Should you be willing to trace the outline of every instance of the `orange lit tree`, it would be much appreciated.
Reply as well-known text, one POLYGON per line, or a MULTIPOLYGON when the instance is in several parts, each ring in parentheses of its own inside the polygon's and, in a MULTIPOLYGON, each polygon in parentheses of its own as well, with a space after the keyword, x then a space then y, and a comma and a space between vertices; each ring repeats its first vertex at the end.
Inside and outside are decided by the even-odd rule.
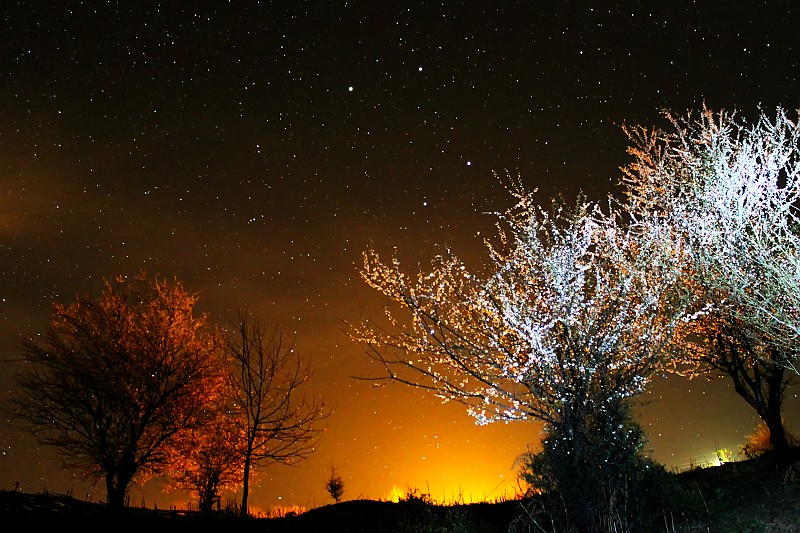
POLYGON ((386 374, 368 379, 397 381, 428 391, 445 400, 463 402, 479 425, 499 420, 543 420, 548 436, 544 443, 561 462, 549 484, 571 507, 569 527, 603 523, 629 503, 614 492, 621 482, 616 471, 601 472, 620 464, 614 454, 635 455, 641 443, 631 430, 627 399, 642 392, 652 376, 663 368, 665 350, 689 302, 689 293, 679 284, 679 247, 658 232, 658 225, 645 226, 636 220, 626 220, 611 203, 606 214, 596 205, 581 200, 571 209, 556 201, 551 210, 538 206, 519 183, 511 188, 518 205, 499 216, 500 244, 487 243, 489 254, 488 275, 475 275, 450 251, 435 258, 431 270, 414 276, 404 273, 397 258, 385 263, 373 249, 364 253, 363 280, 391 299, 397 307, 387 307, 385 324, 369 319, 352 328, 351 334, 384 369, 386 374))
POLYGON ((220 368, 215 337, 208 332, 205 318, 194 313, 196 297, 177 283, 141 275, 134 277, 120 277, 106 282, 100 295, 78 297, 69 305, 55 304, 49 327, 41 341, 24 342, 21 346, 25 364, 18 376, 18 387, 12 394, 9 406, 12 415, 25 424, 41 443, 58 449, 66 467, 81 469, 88 478, 105 480, 108 507, 121 508, 131 483, 165 471, 170 459, 176 436, 181 432, 202 426, 206 421, 208 396, 218 378, 220 368))
POLYGON ((226 336, 226 350, 229 366, 229 393, 231 397, 231 413, 240 429, 238 447, 243 468, 241 515, 247 517, 250 482, 254 469, 276 463, 294 466, 313 452, 322 430, 319 424, 327 415, 323 410, 323 402, 312 396, 306 396, 301 388, 311 376, 310 361, 297 352, 293 341, 288 341, 276 330, 268 332, 258 320, 245 313, 240 313, 237 329, 226 336))
POLYGON ((626 168, 624 183, 631 212, 647 213, 672 228, 671 236, 684 242, 684 271, 703 309, 684 330, 684 354, 691 376, 704 372, 720 373, 732 380, 736 391, 753 407, 769 429, 772 446, 780 458, 790 453, 781 413, 784 391, 798 372, 797 364, 800 342, 800 206, 800 129, 780 108, 773 120, 762 113, 753 125, 736 119, 736 113, 714 113, 706 107, 698 114, 679 117, 666 113, 671 130, 632 128, 626 130, 633 145, 628 149, 635 161, 626 168))
POLYGON ((214 418, 198 428, 183 433, 176 446, 176 453, 170 466, 171 476, 169 488, 190 489, 198 498, 200 512, 211 513, 215 505, 220 506, 222 490, 234 491, 241 487, 243 466, 240 445, 241 429, 236 420, 223 405, 216 410, 214 418))

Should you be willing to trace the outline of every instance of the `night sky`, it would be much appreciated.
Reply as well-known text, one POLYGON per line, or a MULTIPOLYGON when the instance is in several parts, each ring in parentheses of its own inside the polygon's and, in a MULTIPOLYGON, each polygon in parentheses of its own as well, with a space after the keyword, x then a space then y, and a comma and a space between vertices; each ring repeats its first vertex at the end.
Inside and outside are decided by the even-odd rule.
MULTIPOLYGON (((254 511, 280 505, 318 506, 332 502, 323 487, 333 465, 345 480, 345 498, 386 498, 392 486, 429 492, 434 499, 492 500, 516 488, 514 458, 540 439, 538 423, 476 426, 460 405, 446 405, 399 385, 377 388, 351 377, 379 370, 342 331, 343 323, 378 314, 386 302, 358 278, 362 250, 371 245, 387 255, 395 248, 410 270, 448 246, 475 267, 485 258, 482 238, 495 236, 491 211, 503 210, 513 202, 493 173, 521 175, 528 187, 538 187, 543 203, 559 192, 570 200, 581 190, 594 200, 615 192, 627 155, 622 123, 666 126, 659 110, 738 109, 743 117, 755 119, 759 110, 798 109, 800 5, 790 2, 692 2, 550 2, 385 2, 381 1, 167 2, 2 2, 0 16, 0 353, 13 359, 18 341, 45 329, 53 300, 67 302, 79 293, 100 291, 103 278, 140 272, 176 278, 201 297, 197 308, 221 324, 230 324, 245 307, 294 338, 315 369, 308 391, 320 395, 333 410, 317 451, 298 467, 272 466, 257 479, 250 500, 254 511)), ((755 413, 725 383, 668 379, 655 382, 638 412, 657 460, 676 468, 713 459, 715 447, 736 449, 756 423, 755 413)), ((103 486, 86 487, 60 467, 53 454, 3 422, 0 426, 0 489, 74 491, 104 498, 103 486)), ((186 495, 162 494, 156 484, 132 491, 132 501, 185 504, 186 495)), ((0 365, 0 402, 13 386, 14 363, 0 365)), ((800 432, 795 393, 790 390, 785 414, 790 431, 800 432)))

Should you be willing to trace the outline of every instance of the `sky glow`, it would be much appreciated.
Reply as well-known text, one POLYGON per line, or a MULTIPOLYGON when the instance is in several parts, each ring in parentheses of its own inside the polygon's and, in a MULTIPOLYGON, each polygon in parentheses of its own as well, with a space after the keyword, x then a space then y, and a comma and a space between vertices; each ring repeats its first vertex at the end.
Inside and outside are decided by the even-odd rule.
MULTIPOLYGON (((514 203, 492 172, 518 174, 544 203, 558 193, 570 200, 581 190, 595 200, 615 191, 628 158, 621 124, 661 124, 660 109, 735 108, 754 118, 759 108, 799 109, 797 37, 800 6, 774 1, 755 9, 733 3, 720 12, 700 1, 689 6, 642 4, 621 11, 541 2, 466 2, 410 6, 369 2, 272 2, 207 8, 181 3, 126 2, 97 5, 13 1, 0 8, 3 45, 0 60, 0 353, 13 358, 18 341, 44 330, 52 301, 66 302, 78 293, 99 292, 103 278, 142 271, 177 278, 199 295, 198 308, 220 324, 231 324, 244 307, 297 339, 297 349, 310 355, 314 373, 309 387, 334 409, 315 454, 295 468, 274 465, 257 476, 251 497, 253 509, 287 504, 309 508, 332 502, 323 487, 333 464, 344 481, 344 498, 387 498, 392 487, 421 490, 438 501, 496 499, 516 488, 514 459, 541 438, 537 422, 496 423, 478 427, 463 408, 394 384, 381 387, 352 378, 380 372, 341 330, 344 321, 381 320, 385 300, 358 278, 362 252, 370 246, 421 268, 446 244, 476 272, 486 259, 483 239, 496 237, 493 215, 514 203)), ((735 449, 755 426, 755 415, 726 382, 659 378, 649 388, 638 411, 656 458, 673 468, 707 460, 716 447, 735 449)), ((103 495, 102 486, 87 488, 30 438, 5 423, 0 426, 0 489, 45 490, 103 495)), ((185 506, 186 495, 162 493, 156 481, 132 492, 132 501, 185 506)), ((796 393, 790 389, 785 410, 789 430, 800 434, 796 393)), ((14 362, 0 366, 0 402, 13 387, 14 362)))

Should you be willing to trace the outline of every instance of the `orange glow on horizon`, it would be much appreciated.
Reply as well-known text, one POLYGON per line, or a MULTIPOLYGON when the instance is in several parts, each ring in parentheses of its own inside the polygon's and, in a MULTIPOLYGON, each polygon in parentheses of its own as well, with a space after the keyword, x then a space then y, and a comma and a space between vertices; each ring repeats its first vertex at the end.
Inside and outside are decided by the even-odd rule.
POLYGON ((397 485, 393 485, 389 491, 386 500, 391 502, 398 503, 402 499, 406 497, 406 492, 397 487, 397 485))
POLYGON ((462 483, 452 487, 446 485, 442 486, 442 495, 438 496, 432 493, 428 493, 429 487, 412 487, 400 488, 397 484, 393 484, 384 501, 397 503, 414 497, 423 498, 439 505, 452 505, 500 501, 517 498, 521 491, 517 483, 513 480, 504 480, 494 487, 483 486, 480 480, 472 483, 462 483))

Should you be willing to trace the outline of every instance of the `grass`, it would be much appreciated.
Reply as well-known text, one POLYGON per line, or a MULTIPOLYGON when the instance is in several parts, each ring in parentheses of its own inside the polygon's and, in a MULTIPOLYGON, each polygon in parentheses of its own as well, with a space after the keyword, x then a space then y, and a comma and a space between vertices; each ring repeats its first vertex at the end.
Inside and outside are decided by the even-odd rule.
POLYGON ((800 532, 800 461, 787 466, 780 466, 768 456, 758 458, 726 463, 713 467, 699 468, 676 474, 677 480, 685 492, 688 504, 682 516, 664 516, 659 528, 652 531, 715 531, 736 533, 757 532, 800 532))

